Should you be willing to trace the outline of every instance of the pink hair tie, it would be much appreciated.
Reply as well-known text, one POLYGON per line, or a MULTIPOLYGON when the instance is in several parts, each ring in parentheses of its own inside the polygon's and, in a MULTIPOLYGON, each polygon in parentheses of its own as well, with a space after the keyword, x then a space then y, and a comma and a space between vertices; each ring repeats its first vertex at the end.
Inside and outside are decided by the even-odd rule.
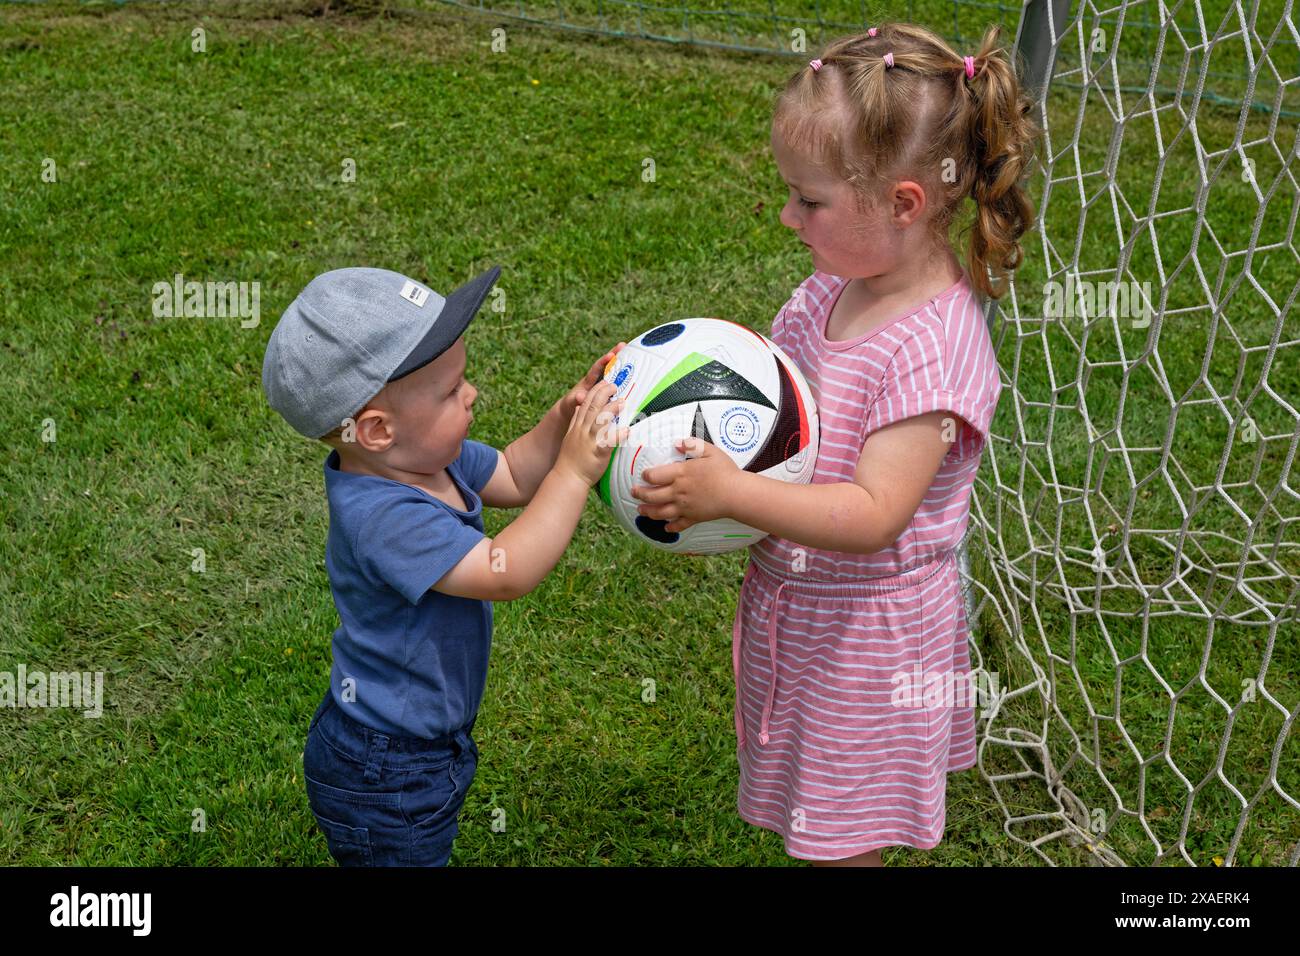
POLYGON ((818 72, 823 64, 821 59, 814 59, 810 61, 809 65, 814 72, 818 72))
POLYGON ((970 56, 963 57, 965 68, 966 77, 969 78, 973 77, 975 72, 974 57, 970 56))
POLYGON ((868 37, 876 37, 877 33, 877 28, 868 28, 867 33, 868 37))
POLYGON ((892 52, 887 52, 883 58, 887 69, 894 66, 894 61, 892 52))

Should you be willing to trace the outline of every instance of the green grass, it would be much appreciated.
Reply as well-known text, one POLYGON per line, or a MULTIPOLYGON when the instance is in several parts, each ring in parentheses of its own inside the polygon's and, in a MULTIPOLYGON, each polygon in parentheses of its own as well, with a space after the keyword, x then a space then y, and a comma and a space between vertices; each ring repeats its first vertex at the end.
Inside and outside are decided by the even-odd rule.
MULTIPOLYGON (((274 319, 310 278, 325 269, 365 262, 404 271, 444 291, 499 262, 507 311, 483 314, 468 333, 469 373, 480 389, 474 437, 501 447, 531 426, 607 347, 673 315, 724 315, 763 331, 809 266, 777 221, 783 193, 766 143, 771 101, 791 62, 508 27, 508 52, 490 52, 492 19, 312 17, 290 3, 255 16, 248 7, 0 6, 0 368, 12 389, 2 417, 11 449, 0 484, 0 668, 106 671, 104 718, 57 711, 7 711, 0 748, 0 862, 30 864, 329 864, 302 789, 300 755, 307 723, 327 683, 335 615, 324 569, 323 447, 298 439, 264 403, 260 362, 274 319), (153 318, 151 286, 180 272, 188 278, 261 282, 261 321, 153 318), (189 52, 194 25, 207 29, 207 53, 189 52), (642 158, 656 159, 657 183, 641 182, 642 158), (57 162, 58 184, 40 181, 44 158, 57 162), (356 160, 356 183, 339 182, 343 159, 356 160), (43 420, 54 419, 58 441, 41 441, 43 420), (191 832, 193 810, 205 811, 207 832, 191 832), (191 572, 194 548, 205 550, 206 572, 191 572)), ((452 859, 453 864, 796 864, 777 837, 738 820, 729 641, 744 554, 688 561, 644 549, 621 532, 594 497, 563 561, 532 595, 498 607, 487 693, 475 732, 482 755, 452 859), (641 703, 642 679, 656 680, 656 703, 641 703), (506 810, 506 832, 491 831, 495 809, 506 810)), ((1002 833, 1003 813, 986 783, 974 772, 950 776, 946 838, 935 851, 887 850, 889 865, 1036 865, 1040 857, 1002 833)), ((1118 480, 1113 461, 1102 477, 1078 418, 1063 413, 1048 434, 1041 411, 1004 394, 996 430, 1051 445, 1060 483, 1086 487, 1118 480)), ((1004 368, 1020 356, 1020 391, 1038 403, 1078 377, 1065 325, 999 340, 1004 368)), ((1069 615, 1040 597, 1051 643, 1078 629, 1072 660, 1099 710, 1116 675, 1092 614, 1069 615)), ((1148 656, 1185 681, 1198 670, 1206 624, 1155 619, 1148 656)), ((1176 738, 1198 768, 1224 735, 1225 714, 1202 693, 1180 706, 1176 738)), ((1277 864, 1297 836, 1295 809, 1260 798, 1248 843, 1264 862, 1277 864)), ((1162 737, 1160 693, 1125 668, 1121 718, 1145 749, 1162 737)), ((1167 376, 1194 383, 1210 326, 1202 311, 1159 344, 1167 376)), ((1258 670, 1258 629, 1219 635, 1209 678, 1227 688, 1258 670)), ((1223 846, 1235 799, 1217 784, 1200 791, 1194 849, 1202 863, 1223 846)), ((1233 773, 1257 775, 1278 730, 1262 708, 1234 730, 1233 773)), ((986 614, 980 645, 1005 686, 1026 677, 1003 614, 986 614)), ((1158 444, 1170 409, 1164 397, 1142 392, 1126 408, 1125 444, 1158 444)), ((1180 425, 1180 455, 1209 469, 1223 449, 1222 422, 1180 425)), ((1279 637, 1268 687, 1291 709, 1298 699, 1296 648, 1279 637)), ((1040 515, 1070 547, 1092 549, 1083 501, 1040 515)), ((1179 514, 1165 485, 1140 501, 1142 527, 1178 527, 1179 514)), ((1229 232, 1251 222, 1258 203, 1237 176, 1222 205, 1229 232)), ((1111 129, 1100 106, 1087 110, 1083 154, 1095 166, 1111 129)), ((1069 244, 1077 227, 1077 197, 1058 185, 1054 242, 1069 244)), ((1094 425, 1120 414, 1101 370, 1087 390, 1094 425)), ((1114 262, 1112 226, 1083 235, 1081 262, 1114 262)), ((1021 459, 1042 467, 1045 449, 991 451, 1008 486, 1021 459)), ((1191 159, 1178 156, 1161 202, 1187 203, 1191 159)), ((1102 755, 1112 779, 1132 788, 1137 772, 1120 745, 1102 755)), ((1258 486, 1286 480, 1284 456, 1266 442, 1258 486)), ((1236 320, 1254 343, 1272 327, 1254 299, 1236 320)), ((1236 114, 1205 110, 1199 135, 1221 143, 1236 114)), ((1077 733, 1087 729, 1087 708, 1067 685, 1061 705, 1077 733)), ((1290 289, 1297 263, 1275 253, 1265 281, 1290 289)), ((1147 837, 1124 822, 1109 836, 1140 857, 1147 837)), ((1176 788, 1153 777, 1148 792, 1182 819, 1176 788)), ((1042 247, 1031 238, 1024 288, 1044 279, 1042 247)), ((1259 403, 1265 434, 1291 427, 1276 403, 1259 403)), ((1276 392, 1298 394, 1293 364, 1273 372, 1276 392)), ((1027 786, 1010 797, 1013 808, 1042 806, 1042 794, 1027 786)), ((1211 374, 1230 374, 1241 352, 1216 351, 1211 374)), ((1139 557, 1157 581, 1168 563, 1157 549, 1139 557)), ((1067 126, 1077 103, 1063 91, 1051 107, 1067 126)), ((1162 252, 1187 238, 1178 222, 1161 230, 1162 252)), ((1001 526, 1013 555, 1029 547, 1009 520, 1001 526)), ((1087 859, 1058 841, 1051 853, 1065 863, 1087 859)), ((489 535, 516 515, 488 510, 489 535)), ((1293 758, 1279 782, 1299 794, 1293 758)), ((1263 148, 1258 181, 1277 173, 1263 148)), ((1283 539, 1295 541, 1295 523, 1277 519, 1283 539)), ((1145 336, 1123 330, 1127 355, 1145 336)), ((1180 285, 1182 307, 1205 301, 1180 285)))

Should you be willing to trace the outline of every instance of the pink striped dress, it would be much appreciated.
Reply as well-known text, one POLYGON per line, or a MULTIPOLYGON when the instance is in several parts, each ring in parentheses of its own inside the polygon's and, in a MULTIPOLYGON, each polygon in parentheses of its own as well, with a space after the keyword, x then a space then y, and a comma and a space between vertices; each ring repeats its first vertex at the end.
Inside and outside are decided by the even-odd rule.
POLYGON ((739 767, 738 812, 744 820, 782 835, 788 855, 809 860, 841 859, 895 844, 932 849, 943 835, 947 773, 974 767, 976 757, 967 626, 954 550, 967 528, 971 489, 1001 387, 993 347, 968 275, 925 304, 853 340, 829 342, 824 336, 830 311, 849 280, 815 270, 777 314, 770 337, 795 361, 809 382, 820 417, 820 445, 813 483, 852 481, 866 436, 887 424, 931 411, 948 410, 960 417, 957 438, 913 520, 890 548, 870 556, 814 549, 771 535, 751 547, 732 632, 739 767))

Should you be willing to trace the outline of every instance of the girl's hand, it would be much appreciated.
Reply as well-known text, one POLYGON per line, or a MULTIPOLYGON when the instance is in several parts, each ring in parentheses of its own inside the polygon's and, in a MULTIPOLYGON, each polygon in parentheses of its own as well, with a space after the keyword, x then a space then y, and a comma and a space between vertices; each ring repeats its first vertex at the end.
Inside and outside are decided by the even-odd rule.
POLYGON ((572 419, 574 411, 584 403, 589 392, 602 380, 605 367, 609 362, 627 343, 619 342, 616 346, 596 361, 586 375, 560 400, 561 415, 563 422, 567 425, 572 419))
POLYGON ((648 468, 642 474, 642 480, 653 486, 634 485, 632 495, 644 502, 637 511, 651 518, 671 521, 664 530, 680 532, 698 523, 728 516, 730 512, 729 492, 736 487, 739 469, 734 460, 724 451, 712 444, 696 438, 687 438, 678 442, 676 447, 687 454, 687 460, 648 468))

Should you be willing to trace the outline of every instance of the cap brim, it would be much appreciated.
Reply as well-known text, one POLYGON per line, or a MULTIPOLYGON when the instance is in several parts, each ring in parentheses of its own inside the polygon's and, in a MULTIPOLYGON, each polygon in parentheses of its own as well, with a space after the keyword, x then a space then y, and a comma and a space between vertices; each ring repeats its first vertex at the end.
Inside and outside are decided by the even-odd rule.
POLYGON ((442 309, 432 323, 427 333, 388 378, 390 382, 403 377, 430 363, 454 344, 477 313, 488 293, 500 275, 501 267, 496 266, 458 288, 447 296, 442 309))

